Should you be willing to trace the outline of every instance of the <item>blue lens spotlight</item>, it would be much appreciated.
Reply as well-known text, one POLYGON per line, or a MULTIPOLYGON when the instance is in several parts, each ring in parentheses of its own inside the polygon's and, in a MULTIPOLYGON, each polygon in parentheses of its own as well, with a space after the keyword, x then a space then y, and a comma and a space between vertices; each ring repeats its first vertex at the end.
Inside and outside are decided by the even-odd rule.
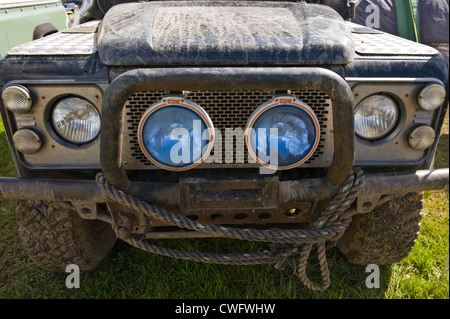
POLYGON ((144 113, 140 121, 138 131, 138 139, 141 149, 144 154, 152 163, 161 168, 174 171, 181 171, 191 169, 201 163, 209 154, 213 146, 214 140, 214 130, 212 122, 207 113, 198 105, 181 97, 173 96, 169 96, 154 104, 148 109, 144 113))
POLYGON ((246 142, 249 153, 258 163, 273 170, 285 170, 294 168, 308 160, 314 153, 319 143, 320 137, 320 127, 319 122, 313 111, 309 106, 292 96, 279 96, 265 103, 256 109, 248 120, 246 130, 246 142))

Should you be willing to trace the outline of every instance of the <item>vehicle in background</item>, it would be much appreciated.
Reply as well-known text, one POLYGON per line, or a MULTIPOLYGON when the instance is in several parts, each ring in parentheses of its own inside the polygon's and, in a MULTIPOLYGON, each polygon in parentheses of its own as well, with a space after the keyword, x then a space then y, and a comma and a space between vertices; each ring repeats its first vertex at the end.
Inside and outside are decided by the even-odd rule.
POLYGON ((67 28, 68 26, 68 19, 61 0, 0 0, 0 58, 3 58, 10 49, 16 46, 67 28))

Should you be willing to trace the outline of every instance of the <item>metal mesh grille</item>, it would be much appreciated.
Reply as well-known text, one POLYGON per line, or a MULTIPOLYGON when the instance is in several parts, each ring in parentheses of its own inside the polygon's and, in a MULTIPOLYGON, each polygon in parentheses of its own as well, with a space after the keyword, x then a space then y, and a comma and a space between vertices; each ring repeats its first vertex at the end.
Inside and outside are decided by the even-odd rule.
MULTIPOLYGON (((248 119, 256 108, 267 101, 273 99, 274 91, 200 91, 192 92, 184 91, 184 96, 189 100, 201 106, 209 115, 216 129, 220 131, 222 139, 221 163, 216 155, 213 159, 201 164, 197 168, 216 167, 226 167, 230 166, 237 167, 258 167, 254 160, 248 157, 243 139, 234 138, 231 154, 226 147, 225 134, 226 129, 234 129, 239 128, 244 130, 248 119)), ((139 122, 145 110, 168 94, 168 92, 137 92, 129 97, 125 105, 124 134, 124 144, 122 156, 126 169, 148 169, 157 168, 144 155, 139 147, 137 133, 139 122)), ((299 91, 291 90, 290 94, 294 95, 313 109, 320 123, 321 135, 319 146, 311 158, 301 166, 306 167, 326 167, 331 165, 333 151, 332 128, 332 116, 331 101, 328 96, 321 92, 313 91, 299 91)), ((217 148, 215 143, 212 154, 216 154, 217 148)))

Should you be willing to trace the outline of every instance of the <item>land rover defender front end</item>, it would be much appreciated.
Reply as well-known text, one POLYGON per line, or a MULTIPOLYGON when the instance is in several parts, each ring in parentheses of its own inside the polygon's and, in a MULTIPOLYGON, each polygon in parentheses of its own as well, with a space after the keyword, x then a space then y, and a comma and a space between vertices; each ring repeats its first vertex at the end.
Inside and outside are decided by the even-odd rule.
POLYGON ((140 248, 173 257, 228 264, 270 263, 282 268, 285 258, 300 257, 299 276, 308 287, 319 290, 328 288, 329 276, 323 271, 324 284, 311 283, 304 272, 310 250, 317 246, 321 263, 326 269, 325 243, 334 243, 350 262, 358 264, 392 264, 404 258, 413 247, 420 225, 421 194, 423 190, 442 189, 448 182, 448 169, 433 170, 432 164, 448 102, 448 63, 434 48, 348 22, 354 3, 346 1, 139 1, 85 1, 77 17, 79 25, 12 49, 0 63, 1 112, 17 173, 17 178, 0 178, 0 187, 5 197, 20 200, 18 210, 19 230, 29 255, 39 266, 52 270, 62 270, 72 262, 84 270, 96 268, 118 237, 140 248), (154 238, 192 238, 214 236, 275 243, 275 249, 253 254, 201 254, 158 249, 146 240, 154 238))

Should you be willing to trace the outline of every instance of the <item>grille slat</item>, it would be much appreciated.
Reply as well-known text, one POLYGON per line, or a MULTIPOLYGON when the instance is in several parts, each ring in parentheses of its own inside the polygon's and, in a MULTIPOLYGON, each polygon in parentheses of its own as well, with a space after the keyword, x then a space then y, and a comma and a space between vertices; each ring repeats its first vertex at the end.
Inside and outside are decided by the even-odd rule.
MULTIPOLYGON (((244 130, 248 119, 256 108, 273 98, 273 91, 202 91, 192 92, 184 91, 184 96, 189 100, 201 106, 209 115, 216 129, 220 131, 222 139, 221 163, 211 158, 195 168, 234 167, 258 167, 254 160, 249 158, 244 142, 234 138, 233 145, 233 154, 225 150, 225 130, 239 128, 244 130)), ((160 91, 156 92, 138 92, 131 95, 125 105, 123 161, 126 169, 159 169, 144 156, 138 144, 137 131, 142 114, 153 104, 161 100, 169 92, 160 91)), ((300 167, 327 167, 331 165, 333 153, 332 122, 332 116, 331 101, 326 94, 316 91, 293 90, 288 93, 296 96, 298 100, 302 101, 313 109, 319 121, 321 129, 321 135, 320 142, 314 154, 300 167)), ((215 144, 212 154, 213 156, 217 148, 215 144)))

